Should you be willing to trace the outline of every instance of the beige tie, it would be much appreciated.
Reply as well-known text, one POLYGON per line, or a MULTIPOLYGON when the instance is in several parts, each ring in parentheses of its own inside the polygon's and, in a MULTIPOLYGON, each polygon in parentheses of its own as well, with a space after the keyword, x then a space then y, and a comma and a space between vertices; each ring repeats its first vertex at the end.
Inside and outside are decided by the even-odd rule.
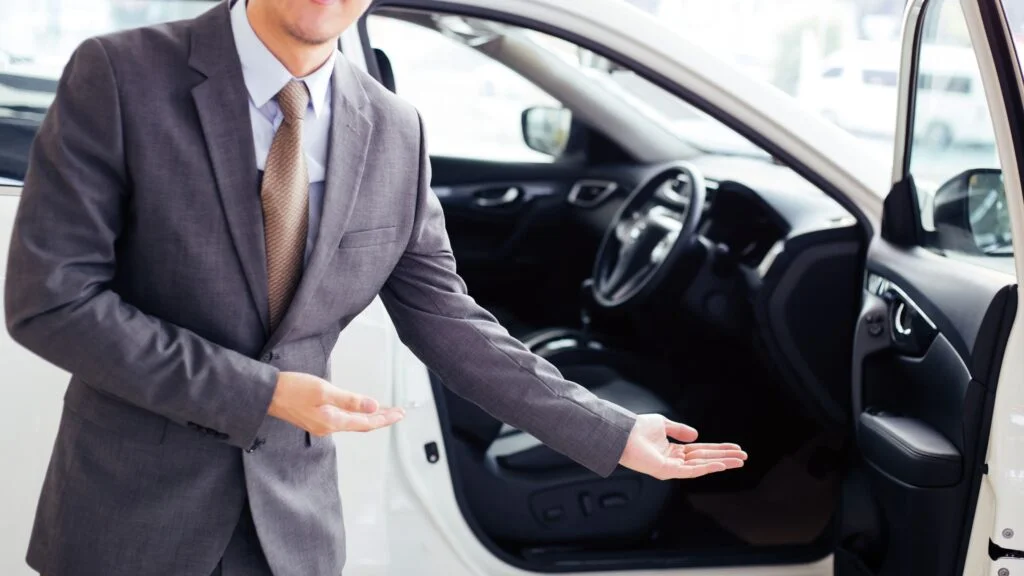
POLYGON ((291 80, 277 95, 277 101, 284 118, 273 139, 266 162, 261 189, 261 199, 264 221, 267 262, 269 308, 271 331, 275 331, 290 303, 301 277, 308 229, 308 174, 302 144, 302 124, 309 101, 309 94, 303 82, 291 80))

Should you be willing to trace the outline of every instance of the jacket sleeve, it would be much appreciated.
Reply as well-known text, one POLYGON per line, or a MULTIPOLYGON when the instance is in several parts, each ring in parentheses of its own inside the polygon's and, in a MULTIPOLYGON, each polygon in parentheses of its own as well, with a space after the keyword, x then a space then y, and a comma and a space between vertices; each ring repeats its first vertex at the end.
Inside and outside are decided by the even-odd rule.
POLYGON ((187 330, 146 314, 122 300, 110 287, 117 265, 114 252, 132 194, 125 164, 119 95, 111 62, 100 40, 88 40, 75 51, 61 78, 55 99, 35 140, 11 239, 5 287, 5 308, 8 331, 15 340, 44 359, 73 374, 96 389, 184 425, 190 422, 218 431, 222 440, 247 449, 265 417, 276 384, 277 369, 212 343, 187 330))
POLYGON ((554 449, 602 476, 610 475, 617 466, 636 417, 632 412, 598 398, 581 386, 564 379, 553 365, 529 351, 468 295, 465 283, 457 274, 440 203, 430 188, 430 168, 421 121, 420 126, 420 175, 416 214, 411 240, 380 295, 403 341, 421 361, 455 393, 471 401, 496 418, 531 434, 554 449))

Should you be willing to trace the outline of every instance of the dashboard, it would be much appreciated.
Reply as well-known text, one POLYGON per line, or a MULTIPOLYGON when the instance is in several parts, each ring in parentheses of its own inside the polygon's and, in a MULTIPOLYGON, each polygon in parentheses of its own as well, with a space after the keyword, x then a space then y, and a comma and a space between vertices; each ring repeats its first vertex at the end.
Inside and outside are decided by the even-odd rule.
MULTIPOLYGON (((866 240, 856 219, 838 203, 814 187, 788 185, 787 179, 770 177, 775 170, 760 168, 754 172, 735 171, 733 177, 705 172, 707 195, 698 233, 710 251, 694 280, 686 282, 682 294, 666 294, 660 306, 680 306, 695 323, 681 329, 714 330, 751 344, 763 353, 766 367, 777 368, 807 412, 824 425, 843 425, 849 414, 848 379, 852 341, 861 295, 860 291, 866 240)), ((641 168, 609 172, 605 169, 588 177, 618 181, 618 193, 610 196, 602 205, 574 209, 574 215, 599 238, 612 221, 625 198, 649 172, 641 168)), ((654 194, 661 205, 682 215, 689 208, 688 182, 675 179, 663 183, 654 194)), ((792 172, 778 165, 777 172, 792 172)), ((730 162, 735 167, 744 161, 730 162)))
POLYGON ((699 231, 701 235, 719 244, 738 264, 757 270, 779 241, 783 241, 789 232, 790 226, 778 213, 770 209, 752 189, 733 181, 725 181, 716 184, 707 207, 706 214, 699 231))

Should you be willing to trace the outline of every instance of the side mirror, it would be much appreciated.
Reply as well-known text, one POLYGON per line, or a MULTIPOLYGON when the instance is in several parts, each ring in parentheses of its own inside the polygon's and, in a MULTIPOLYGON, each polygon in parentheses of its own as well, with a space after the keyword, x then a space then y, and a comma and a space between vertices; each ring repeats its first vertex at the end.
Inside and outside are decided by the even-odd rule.
POLYGON ((558 158, 565 150, 569 140, 572 122, 572 112, 565 108, 544 107, 539 106, 526 109, 522 114, 522 131, 525 142, 530 149, 558 158))
POLYGON ((971 169, 957 175, 942 185, 936 192, 934 198, 933 218, 935 227, 935 244, 940 248, 974 255, 1012 255, 1012 237, 1002 172, 996 169, 971 169))

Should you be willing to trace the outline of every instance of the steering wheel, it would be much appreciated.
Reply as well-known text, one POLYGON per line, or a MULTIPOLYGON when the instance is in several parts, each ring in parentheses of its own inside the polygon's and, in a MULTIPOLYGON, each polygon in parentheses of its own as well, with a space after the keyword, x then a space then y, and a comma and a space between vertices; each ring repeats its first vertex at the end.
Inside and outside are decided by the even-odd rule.
POLYGON ((620 308, 637 303, 653 293, 682 255, 697 246, 697 229, 704 211, 706 188, 702 174, 693 166, 684 162, 676 162, 659 168, 635 189, 617 212, 605 234, 598 250, 592 275, 594 299, 598 305, 607 308, 620 308))

